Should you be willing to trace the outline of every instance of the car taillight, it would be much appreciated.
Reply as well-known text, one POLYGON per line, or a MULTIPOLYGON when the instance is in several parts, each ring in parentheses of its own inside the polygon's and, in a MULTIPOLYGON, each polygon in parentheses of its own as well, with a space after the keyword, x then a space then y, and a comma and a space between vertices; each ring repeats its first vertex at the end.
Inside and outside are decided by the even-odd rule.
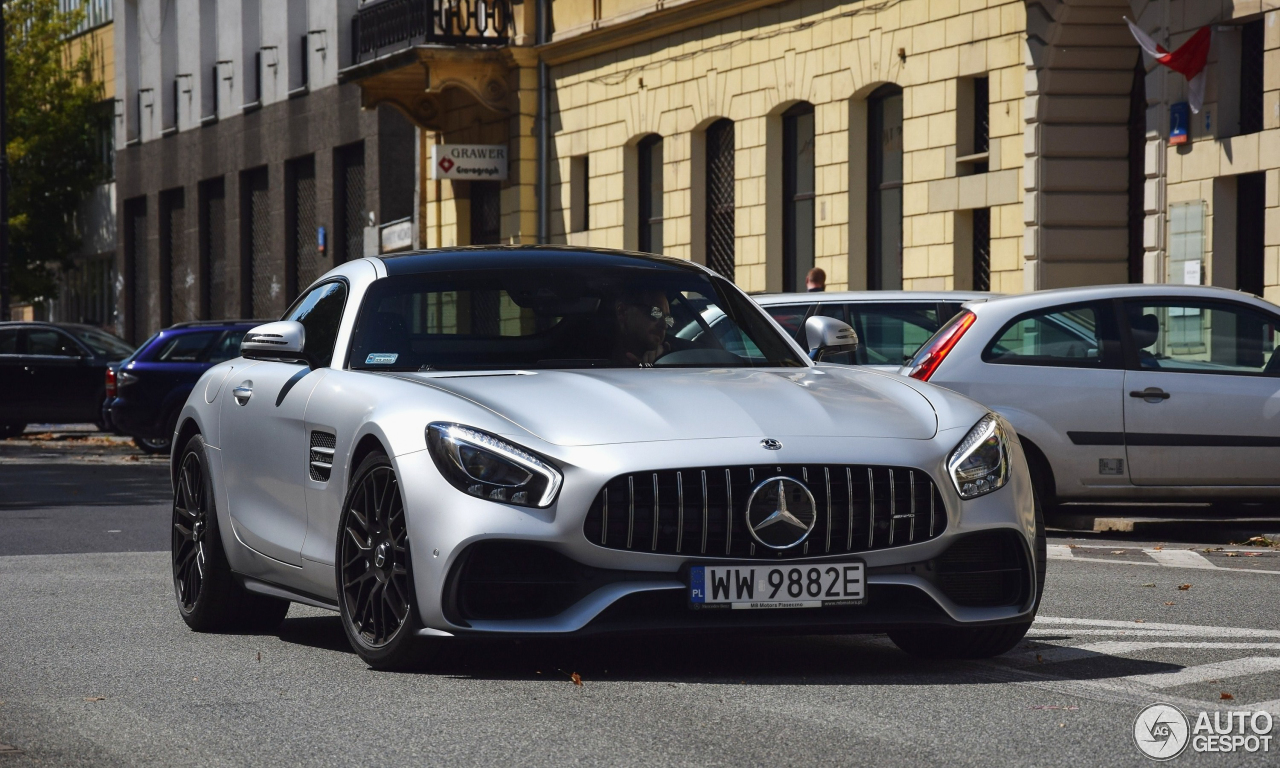
POLYGON ((107 367, 105 374, 105 394, 107 398, 115 397, 117 392, 117 377, 114 369, 107 367))
POLYGON ((934 335, 917 353, 910 364, 909 376, 927 382, 941 363, 975 321, 977 315, 967 310, 963 310, 934 335))

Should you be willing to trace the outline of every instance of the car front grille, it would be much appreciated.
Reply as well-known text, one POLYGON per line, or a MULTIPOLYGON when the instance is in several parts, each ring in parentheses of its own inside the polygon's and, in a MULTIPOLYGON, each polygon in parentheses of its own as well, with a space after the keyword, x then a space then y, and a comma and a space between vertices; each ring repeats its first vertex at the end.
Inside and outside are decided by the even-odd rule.
POLYGON ((945 532, 947 518, 942 498, 926 471, 911 468, 857 465, 803 465, 793 464, 656 470, 623 475, 611 479, 593 501, 584 524, 584 535, 593 543, 609 549, 715 558, 755 558, 780 559, 865 552, 929 540, 945 532), (765 480, 781 477, 796 479, 807 487, 815 503, 816 519, 813 529, 803 541, 786 549, 772 549, 756 542, 748 529, 745 506, 753 490, 765 480))
POLYGON ((959 538, 937 559, 938 585, 942 592, 958 605, 970 607, 988 607, 1020 604, 1023 600, 1028 579, 1027 560, 1017 532, 1008 530, 972 533, 959 538))

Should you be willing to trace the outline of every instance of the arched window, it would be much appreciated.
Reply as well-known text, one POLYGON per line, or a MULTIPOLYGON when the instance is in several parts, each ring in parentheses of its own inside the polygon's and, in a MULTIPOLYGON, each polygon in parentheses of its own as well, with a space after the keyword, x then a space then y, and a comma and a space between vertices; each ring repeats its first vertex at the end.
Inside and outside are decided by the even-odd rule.
POLYGON ((638 146, 638 172, 639 231, 638 248, 640 252, 661 253, 663 246, 663 150, 662 137, 654 135, 643 139, 638 146))
POLYGON ((902 139, 903 109, 901 88, 894 85, 885 85, 876 90, 869 99, 868 122, 868 206, 867 227, 868 285, 869 289, 898 290, 902 288, 902 172, 903 164, 902 139))
POLYGON ((727 119, 720 119, 706 129, 706 265, 730 281, 735 277, 735 138, 734 123, 727 119))
POLYGON ((814 147, 814 112, 812 104, 800 103, 783 113, 783 292, 802 290, 807 273, 814 265, 815 247, 814 225, 815 170, 814 147))

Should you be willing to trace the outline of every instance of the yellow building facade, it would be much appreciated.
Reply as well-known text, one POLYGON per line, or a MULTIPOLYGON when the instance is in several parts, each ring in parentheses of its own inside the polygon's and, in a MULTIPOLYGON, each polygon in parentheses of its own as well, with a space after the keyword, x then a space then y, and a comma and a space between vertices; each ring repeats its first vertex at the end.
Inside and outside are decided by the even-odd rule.
POLYGON ((384 49, 373 47, 344 73, 364 89, 366 106, 395 103, 421 127, 419 241, 424 246, 544 242, 652 251, 708 264, 750 291, 802 290, 809 267, 824 269, 829 289, 986 289, 1003 292, 1130 281, 1190 283, 1193 279, 1280 298, 1280 12, 1233 0, 664 0, 527 0, 509 7, 508 33, 499 46, 448 45, 446 29, 384 49), (1170 136, 1177 104, 1187 99, 1186 81, 1142 55, 1125 22, 1127 16, 1171 50, 1205 24, 1214 28, 1205 109, 1192 117, 1184 144, 1170 136), (482 206, 470 183, 430 179, 430 147, 435 144, 501 144, 510 148, 510 175, 487 200, 500 200, 500 221, 477 240, 482 206), (545 107, 539 112, 539 63, 545 67, 545 107), (540 113, 546 118, 546 152, 539 153, 540 113))

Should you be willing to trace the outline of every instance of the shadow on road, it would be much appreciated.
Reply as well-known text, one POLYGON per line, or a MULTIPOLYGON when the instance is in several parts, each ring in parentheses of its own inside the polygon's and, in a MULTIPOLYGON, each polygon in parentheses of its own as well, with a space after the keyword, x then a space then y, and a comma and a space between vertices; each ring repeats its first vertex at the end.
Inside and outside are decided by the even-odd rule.
POLYGON ((35 464, 0 464, 0 510, 77 506, 136 506, 167 503, 170 499, 168 470, 165 465, 52 463, 47 465, 35 464))
MULTIPOLYGON (((443 639, 423 647, 423 660, 410 674, 492 680, 520 680, 567 684, 575 671, 585 682, 600 681, 782 685, 951 685, 1046 679, 1034 654, 1064 647, 1044 642, 1046 638, 1024 641, 1009 655, 991 663, 959 661, 925 661, 905 654, 882 636, 830 636, 758 637, 726 635, 701 635, 543 640, 443 639)), ((1180 665, 1093 653, 1052 667, 1054 679, 1099 680, 1180 670, 1180 665)), ((353 654, 337 615, 286 619, 277 635, 286 642, 345 654, 353 654)))

